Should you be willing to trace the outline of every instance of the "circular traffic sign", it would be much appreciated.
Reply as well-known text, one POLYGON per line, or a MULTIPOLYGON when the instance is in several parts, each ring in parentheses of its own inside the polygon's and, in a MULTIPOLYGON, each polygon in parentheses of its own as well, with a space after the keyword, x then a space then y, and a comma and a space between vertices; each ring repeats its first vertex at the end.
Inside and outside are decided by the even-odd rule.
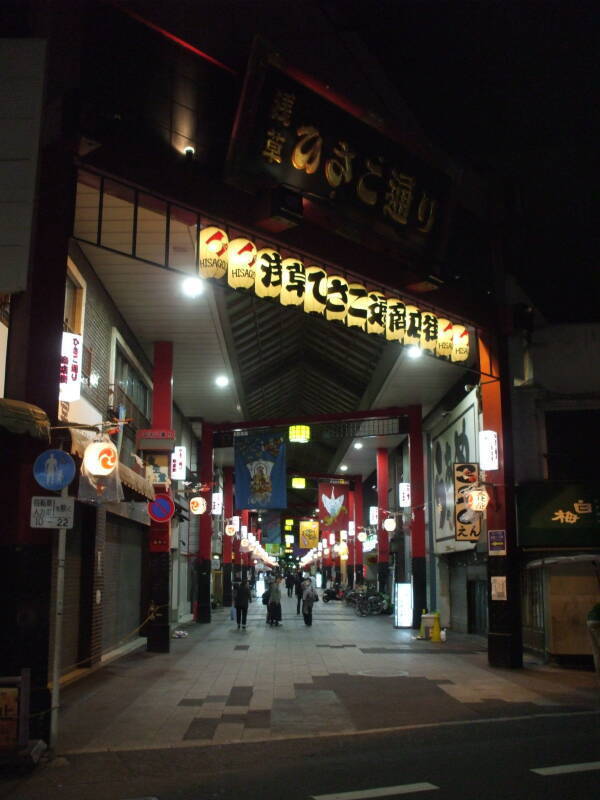
POLYGON ((152 520, 159 522, 167 522, 171 519, 175 512, 175 505, 172 499, 169 495, 162 493, 155 494, 155 500, 148 502, 148 513, 152 520))
POLYGON ((36 459, 33 466, 33 474, 36 481, 42 488, 52 491, 60 491, 71 483, 75 476, 76 468, 74 460, 69 453, 62 450, 54 449, 49 449, 40 454, 36 459))

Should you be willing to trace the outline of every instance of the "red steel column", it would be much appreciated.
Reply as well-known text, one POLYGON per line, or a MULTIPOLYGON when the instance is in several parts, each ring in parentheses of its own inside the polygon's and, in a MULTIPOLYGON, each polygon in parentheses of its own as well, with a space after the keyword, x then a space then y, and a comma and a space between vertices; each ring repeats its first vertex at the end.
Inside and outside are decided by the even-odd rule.
POLYGON ((377 532, 378 544, 378 585, 379 591, 385 592, 387 588, 389 572, 389 536, 387 531, 383 527, 384 514, 383 511, 388 509, 388 488, 389 480, 388 476, 389 464, 388 450, 385 448, 378 448, 376 456, 377 472, 377 486, 378 520, 377 532))
POLYGON ((422 414, 420 406, 411 406, 408 411, 409 423, 409 452, 412 516, 411 531, 413 598, 413 628, 420 628, 421 610, 427 606, 425 527, 425 513, 424 509, 425 497, 424 466, 422 423, 421 418, 422 414))
POLYGON ((198 457, 199 473, 200 482, 210 487, 207 493, 203 493, 207 503, 207 511, 199 516, 199 545, 197 558, 195 563, 198 591, 197 600, 196 623, 209 623, 211 619, 211 580, 212 534, 212 516, 210 512, 212 505, 213 459, 213 428, 204 421, 202 427, 202 439, 199 445, 198 457))
MULTIPOLYGON (((240 553, 242 569, 242 579, 247 579, 247 573, 249 561, 249 552, 240 553)), ((246 538, 250 530, 250 510, 244 509, 241 516, 241 526, 246 526, 247 531, 246 538)))
MULTIPOLYGON (((223 602, 224 606, 230 606, 232 602, 232 583, 231 579, 232 573, 232 541, 233 537, 229 536, 224 533, 223 538, 222 559, 223 581, 223 602)), ((224 511, 225 523, 226 525, 233 515, 233 467, 224 467, 223 473, 224 477, 224 511)))
POLYGON ((356 582, 360 585, 363 581, 365 572, 363 562, 363 547, 362 542, 358 540, 358 531, 364 527, 363 504, 363 488, 361 476, 357 476, 354 483, 355 537, 355 566, 356 582))

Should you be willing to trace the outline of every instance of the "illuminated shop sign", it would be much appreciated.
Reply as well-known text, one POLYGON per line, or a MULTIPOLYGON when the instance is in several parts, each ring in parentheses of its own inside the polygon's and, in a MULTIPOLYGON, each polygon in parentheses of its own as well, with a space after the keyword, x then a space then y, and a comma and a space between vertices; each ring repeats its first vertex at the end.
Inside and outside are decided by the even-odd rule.
POLYGON ((321 266, 306 265, 298 259, 285 258, 276 250, 270 247, 259 249, 247 239, 234 239, 231 243, 225 230, 210 226, 203 229, 200 236, 199 274, 202 278, 226 281, 233 288, 253 291, 258 297, 279 301, 282 305, 299 307, 306 313, 322 316, 329 321, 338 321, 345 325, 407 345, 417 346, 431 355, 455 362, 467 361, 470 352, 469 333, 465 326, 456 324, 445 318, 438 318, 433 312, 419 308, 398 298, 389 297, 360 283, 349 281, 343 276, 330 274, 321 266), (239 267, 240 249, 244 250, 246 257, 244 268, 239 267))
POLYGON ((64 331, 62 339, 59 380, 59 400, 65 402, 72 402, 80 399, 81 373, 82 337, 78 334, 72 334, 64 331))

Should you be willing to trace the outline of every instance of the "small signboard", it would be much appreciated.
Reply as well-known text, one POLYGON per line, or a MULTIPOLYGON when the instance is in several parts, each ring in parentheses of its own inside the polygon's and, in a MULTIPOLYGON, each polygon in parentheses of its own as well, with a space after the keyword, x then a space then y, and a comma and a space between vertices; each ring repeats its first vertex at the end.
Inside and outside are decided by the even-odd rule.
POLYGON ((481 530, 481 513, 470 509, 468 503, 468 493, 479 480, 479 469, 477 463, 455 463, 454 468, 454 507, 455 541, 479 541, 481 530))
POLYGON ((31 504, 31 510, 30 527, 34 528, 53 529, 72 529, 74 524, 74 510, 75 498, 71 497, 51 497, 47 496, 39 497, 33 496, 31 504))
POLYGON ((160 493, 156 495, 154 500, 148 503, 148 513, 151 519, 160 523, 166 523, 171 519, 175 512, 175 505, 171 497, 166 494, 160 493))
POLYGON ((76 468, 74 460, 69 453, 58 449, 49 449, 40 454, 36 459, 33 466, 33 474, 36 481, 42 488, 51 491, 60 491, 71 483, 75 476, 76 468))
POLYGON ((491 576, 491 601, 507 601, 507 583, 506 576, 491 576))
POLYGON ((594 547, 598 544, 600 533, 600 492, 597 482, 580 482, 576 483, 545 481, 520 484, 517 489, 518 544, 525 547, 594 547))
POLYGON ((488 554, 491 556, 504 556, 507 554, 506 537, 506 530, 488 530, 488 554))

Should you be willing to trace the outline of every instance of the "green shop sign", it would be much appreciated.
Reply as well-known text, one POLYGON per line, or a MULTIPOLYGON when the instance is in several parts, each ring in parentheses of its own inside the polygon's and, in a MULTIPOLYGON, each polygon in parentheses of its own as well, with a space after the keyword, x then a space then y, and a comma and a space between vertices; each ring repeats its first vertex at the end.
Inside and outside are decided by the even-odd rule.
POLYGON ((586 547, 600 546, 600 487, 595 483, 569 483, 545 481, 522 484, 517 487, 518 542, 520 546, 529 547, 535 546, 586 547))

